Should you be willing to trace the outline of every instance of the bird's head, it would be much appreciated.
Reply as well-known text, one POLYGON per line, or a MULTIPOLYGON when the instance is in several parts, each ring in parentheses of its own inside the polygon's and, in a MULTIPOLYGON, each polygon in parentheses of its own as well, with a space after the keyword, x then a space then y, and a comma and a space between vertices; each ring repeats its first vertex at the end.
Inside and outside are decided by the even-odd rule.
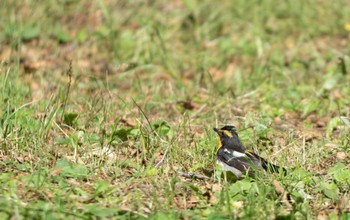
POLYGON ((233 149, 244 153, 245 149, 240 142, 238 135, 234 126, 230 126, 228 125, 219 129, 217 128, 213 128, 213 129, 218 135, 219 139, 219 144, 216 153, 217 153, 222 146, 233 149))

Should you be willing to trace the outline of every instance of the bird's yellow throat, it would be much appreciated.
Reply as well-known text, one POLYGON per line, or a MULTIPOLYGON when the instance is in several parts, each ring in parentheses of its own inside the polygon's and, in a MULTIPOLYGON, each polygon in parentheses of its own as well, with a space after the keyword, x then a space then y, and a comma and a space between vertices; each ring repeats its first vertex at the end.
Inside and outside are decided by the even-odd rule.
POLYGON ((218 147, 216 151, 216 155, 217 154, 219 150, 222 146, 222 144, 220 136, 218 136, 218 147))
MULTIPOLYGON (((216 151, 216 155, 222 146, 222 143, 220 135, 218 135, 218 147, 216 151)), ((230 138, 234 137, 233 136, 229 131, 225 130, 219 130, 219 132, 222 132, 226 134, 224 135, 226 135, 230 138)))

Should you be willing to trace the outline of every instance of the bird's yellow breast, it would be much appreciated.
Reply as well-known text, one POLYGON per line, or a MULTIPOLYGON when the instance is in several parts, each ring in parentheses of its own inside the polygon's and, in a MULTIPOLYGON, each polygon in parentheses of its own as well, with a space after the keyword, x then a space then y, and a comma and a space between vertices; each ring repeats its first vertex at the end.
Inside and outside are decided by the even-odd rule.
POLYGON ((216 151, 216 155, 222 146, 222 144, 220 136, 218 136, 218 147, 216 151))
MULTIPOLYGON (((219 132, 223 132, 228 138, 232 138, 234 136, 231 134, 232 133, 226 130, 219 130, 219 132)), ((222 146, 222 143, 220 135, 218 135, 218 147, 216 151, 216 155, 222 146)))

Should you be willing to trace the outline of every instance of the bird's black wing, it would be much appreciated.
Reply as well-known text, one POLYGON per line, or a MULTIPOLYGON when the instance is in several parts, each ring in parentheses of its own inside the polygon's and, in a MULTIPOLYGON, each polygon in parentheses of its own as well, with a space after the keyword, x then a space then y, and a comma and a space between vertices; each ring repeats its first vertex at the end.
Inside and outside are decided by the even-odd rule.
POLYGON ((253 167, 259 167, 260 165, 260 161, 254 157, 250 157, 249 155, 245 153, 227 149, 220 149, 217 156, 218 160, 222 162, 231 167, 233 167, 237 169, 243 173, 246 173, 248 169, 252 168, 253 167))
MULTIPOLYGON (((263 158, 258 155, 255 153, 250 151, 246 151, 246 154, 251 158, 253 158, 253 160, 259 160, 262 168, 267 171, 272 172, 276 172, 277 174, 280 170, 280 167, 274 164, 270 163, 263 158)), ((286 171, 286 169, 282 168, 285 173, 286 171)))

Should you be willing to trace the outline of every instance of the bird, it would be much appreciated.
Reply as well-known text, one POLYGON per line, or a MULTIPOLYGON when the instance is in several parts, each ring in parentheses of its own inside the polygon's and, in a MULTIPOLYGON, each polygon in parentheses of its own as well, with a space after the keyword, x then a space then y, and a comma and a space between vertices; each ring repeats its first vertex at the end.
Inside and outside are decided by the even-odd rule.
POLYGON ((255 177, 255 171, 263 169, 263 170, 274 173, 277 173, 281 171, 286 172, 285 168, 280 168, 280 167, 269 162, 255 153, 246 149, 242 144, 240 140, 235 127, 231 125, 227 125, 219 129, 214 127, 213 130, 218 134, 218 147, 216 151, 217 163, 221 165, 224 171, 229 171, 233 173, 239 180, 247 173, 250 177, 255 177))

